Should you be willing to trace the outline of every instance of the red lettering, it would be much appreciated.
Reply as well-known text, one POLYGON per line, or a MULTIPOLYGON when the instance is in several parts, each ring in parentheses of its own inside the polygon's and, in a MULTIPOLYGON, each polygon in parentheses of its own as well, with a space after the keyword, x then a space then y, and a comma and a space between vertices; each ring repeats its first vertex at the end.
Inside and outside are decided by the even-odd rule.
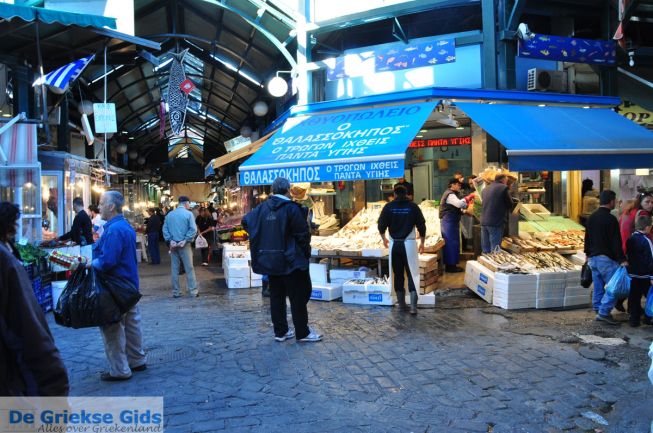
POLYGON ((410 144, 409 148, 439 147, 453 146, 460 145, 470 145, 472 141, 470 137, 452 137, 448 138, 444 138, 424 140, 413 140, 410 144))

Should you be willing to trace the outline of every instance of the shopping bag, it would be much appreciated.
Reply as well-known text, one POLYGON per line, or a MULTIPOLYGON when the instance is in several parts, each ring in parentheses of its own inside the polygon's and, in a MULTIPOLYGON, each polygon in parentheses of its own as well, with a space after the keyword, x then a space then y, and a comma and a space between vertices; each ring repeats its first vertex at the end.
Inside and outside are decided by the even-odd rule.
POLYGON ((589 288, 593 282, 592 273, 590 266, 586 263, 582 265, 581 274, 581 286, 585 288, 589 288))
POLYGON ((647 317, 652 318, 653 316, 653 287, 652 285, 649 289, 646 300, 645 309, 645 313, 647 317))
POLYGON ((204 235, 198 235, 196 239, 195 240, 195 248, 198 249, 208 248, 208 244, 207 240, 202 236, 204 235))
POLYGON ((615 299, 619 299, 627 297, 629 293, 630 289, 630 283, 631 279, 628 275, 626 268, 623 266, 619 266, 605 287, 605 292, 615 299))
POLYGON ((122 314, 127 313, 132 307, 136 305, 142 296, 134 284, 125 278, 98 272, 96 270, 96 283, 101 285, 103 289, 107 290, 112 296, 114 301, 122 314))
POLYGON ((112 295, 102 284, 97 284, 96 270, 80 267, 75 270, 63 291, 54 310, 55 321, 62 326, 80 328, 102 326, 121 321, 122 314, 112 295))

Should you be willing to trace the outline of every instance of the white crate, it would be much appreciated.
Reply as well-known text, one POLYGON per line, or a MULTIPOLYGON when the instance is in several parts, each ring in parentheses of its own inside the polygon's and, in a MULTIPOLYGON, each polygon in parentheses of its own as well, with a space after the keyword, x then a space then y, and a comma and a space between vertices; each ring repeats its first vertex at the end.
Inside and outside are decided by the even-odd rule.
POLYGON ((379 248, 381 249, 362 249, 361 254, 361 256, 366 257, 383 257, 388 256, 389 252, 389 250, 384 248, 379 248))
POLYGON ((578 269, 566 271, 565 274, 566 279, 566 283, 565 287, 574 287, 579 285, 580 283, 581 277, 581 273, 580 266, 578 269))
MULTIPOLYGON (((567 282, 566 277, 566 273, 562 272, 547 272, 543 273, 537 273, 537 292, 536 299, 560 299, 560 306, 564 297, 565 289, 567 282)), ((541 307, 545 309, 549 307, 541 307)))
POLYGON ((510 310, 513 309, 526 309, 534 307, 534 302, 528 301, 520 301, 494 296, 492 304, 501 308, 510 310))
POLYGON ((230 243, 224 243, 222 244, 223 252, 234 251, 248 251, 248 247, 244 245, 238 245, 230 243))
POLYGON ((250 271, 250 278, 253 280, 258 280, 262 279, 262 275, 260 274, 255 273, 251 268, 250 271))
POLYGON ((232 257, 226 256, 223 262, 223 266, 224 268, 231 267, 249 267, 249 260, 248 258, 244 258, 232 257))
POLYGON ((536 298, 536 309, 542 309, 562 307, 564 304, 564 296, 557 298, 536 298))
POLYGON ((566 307, 586 305, 589 305, 591 301, 590 294, 585 294, 587 295, 575 296, 565 296, 563 306, 566 307))
POLYGON ((367 292, 374 293, 387 293, 391 294, 392 292, 392 284, 388 283, 389 284, 382 284, 376 283, 376 284, 370 281, 365 286, 367 292))
POLYGON ((566 287, 565 292, 565 297, 569 297, 584 296, 589 297, 591 292, 591 288, 585 288, 579 285, 572 287, 570 286, 566 287))
POLYGON ((230 289, 241 288, 249 288, 250 286, 250 281, 249 277, 245 278, 228 278, 226 279, 227 287, 230 289))
POLYGON ((250 287, 256 288, 257 287, 262 287, 262 279, 250 279, 250 287))
MULTIPOLYGON (((498 284, 495 279, 493 294, 493 299, 492 304, 505 309, 512 309, 535 308, 536 304, 536 295, 537 291, 535 275, 513 275, 521 277, 530 277, 532 278, 520 279, 520 281, 526 281, 530 280, 532 282, 520 283, 515 283, 509 284, 505 283, 506 279, 501 280, 498 284)), ((495 277, 501 274, 497 273, 495 277)))
MULTIPOLYGON (((418 295, 418 302, 417 304, 418 308, 435 308, 436 299, 434 291, 424 295, 418 295)), ((406 291, 405 300, 406 304, 410 306, 410 293, 406 291)))
POLYGON ((342 285, 335 284, 329 283, 325 283, 321 284, 313 284, 312 288, 311 297, 312 300, 331 301, 342 297, 342 285))
POLYGON ((319 263, 310 263, 309 266, 310 278, 313 283, 319 284, 323 284, 327 283, 327 264, 319 263))
POLYGON ((486 268, 477 261, 468 261, 466 265, 466 270, 464 280, 465 285, 487 302, 491 303, 492 301, 494 283, 495 273, 486 268))
POLYGON ((365 279, 373 276, 376 274, 371 270, 367 269, 363 270, 351 269, 331 269, 329 272, 329 276, 331 281, 345 279, 345 280, 360 279, 365 279))
POLYGON ((367 305, 383 305, 392 306, 394 302, 391 293, 373 293, 365 291, 345 291, 343 286, 342 298, 342 302, 345 303, 367 305))
POLYGON ((519 209, 522 214, 528 220, 534 221, 543 220, 547 220, 551 215, 550 211, 540 204, 521 204, 519 209))
POLYGON ((249 266, 229 266, 224 269, 225 278, 250 278, 251 271, 249 266))
POLYGON ((311 256, 318 256, 319 254, 319 249, 313 248, 311 248, 311 256))
POLYGON ((330 279, 330 283, 342 286, 348 281, 350 280, 348 279, 332 279, 334 278, 330 279))

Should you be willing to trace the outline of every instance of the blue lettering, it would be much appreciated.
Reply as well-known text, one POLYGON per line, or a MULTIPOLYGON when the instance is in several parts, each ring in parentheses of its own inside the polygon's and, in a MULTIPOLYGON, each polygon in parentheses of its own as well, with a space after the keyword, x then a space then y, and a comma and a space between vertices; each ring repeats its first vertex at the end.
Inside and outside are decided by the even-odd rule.
POLYGON ((382 294, 369 294, 368 296, 369 302, 382 302, 382 294))
POLYGON ((485 288, 480 285, 478 285, 477 288, 477 290, 479 294, 484 296, 486 292, 485 288))
POLYGON ((486 284, 488 283, 488 276, 482 273, 481 273, 479 277, 480 281, 486 284))
POLYGON ((317 299, 321 299, 323 298, 323 294, 321 290, 312 290, 311 297, 312 298, 317 299))

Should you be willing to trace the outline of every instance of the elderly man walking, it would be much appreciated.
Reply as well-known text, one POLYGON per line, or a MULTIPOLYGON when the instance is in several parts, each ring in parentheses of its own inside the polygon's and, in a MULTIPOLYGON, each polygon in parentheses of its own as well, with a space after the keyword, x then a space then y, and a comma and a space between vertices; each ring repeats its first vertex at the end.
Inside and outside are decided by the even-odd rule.
POLYGON ((193 214, 190 210, 190 199, 185 196, 179 196, 179 206, 173 211, 167 214, 165 220, 163 228, 163 233, 165 241, 169 243, 171 255, 171 272, 173 297, 177 298, 181 296, 179 281, 180 264, 181 262, 186 273, 187 288, 191 296, 196 297, 200 294, 193 266, 193 252, 191 247, 191 243, 195 237, 197 232, 197 228, 193 214))
MULTIPOLYGON (((134 230, 122 214, 122 210, 124 203, 124 197, 118 191, 107 191, 101 197, 98 207, 103 220, 107 221, 104 225, 103 234, 93 246, 93 260, 86 266, 105 274, 125 278, 138 289, 139 285, 136 252, 136 235, 134 230)), ((110 370, 101 374, 101 381, 120 381, 130 379, 133 371, 146 371, 146 357, 142 344, 141 319, 139 307, 135 304, 122 318, 120 322, 100 327, 109 364, 110 370)))

